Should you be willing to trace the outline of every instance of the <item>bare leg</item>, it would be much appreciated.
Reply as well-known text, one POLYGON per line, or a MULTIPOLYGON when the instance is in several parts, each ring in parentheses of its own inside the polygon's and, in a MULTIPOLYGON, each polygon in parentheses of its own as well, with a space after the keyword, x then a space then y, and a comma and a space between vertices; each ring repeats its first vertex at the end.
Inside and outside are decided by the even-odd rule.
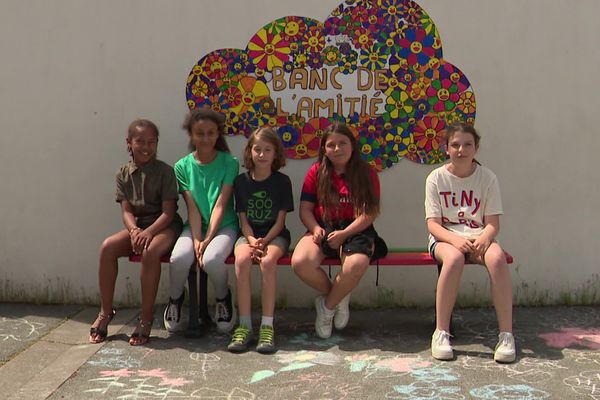
MULTIPOLYGON (((126 256, 131 253, 132 250, 128 231, 125 229, 116 233, 105 239, 100 248, 98 273, 101 302, 100 314, 107 316, 112 314, 115 284, 118 272, 118 258, 126 256)), ((97 318, 92 327, 105 331, 110 320, 109 318, 97 318)), ((94 343, 102 341, 98 334, 91 334, 90 341, 94 343)))
MULTIPOLYGON (((148 248, 143 251, 142 256, 142 265, 140 275, 142 298, 142 306, 140 319, 146 328, 146 332, 138 332, 139 324, 134 332, 146 335, 150 333, 151 322, 153 319, 153 311, 157 292, 161 274, 161 268, 160 259, 162 255, 166 254, 173 245, 176 239, 173 231, 169 229, 164 229, 155 236, 148 248)), ((148 340, 142 336, 138 336, 130 340, 130 344, 136 345, 145 343, 148 340)))
POLYGON ((262 280, 261 289, 262 316, 271 317, 274 315, 276 296, 277 274, 277 261, 283 256, 284 252, 279 246, 273 245, 268 245, 266 255, 262 257, 262 259, 259 265, 261 270, 261 278, 262 280))
POLYGON ((322 261, 325 257, 318 246, 313 241, 312 236, 307 234, 299 241, 293 253, 291 262, 293 270, 300 278, 300 279, 323 295, 328 295, 332 285, 327 275, 320 266, 322 261))
POLYGON ((436 260, 442 263, 442 270, 437 282, 436 299, 436 329, 448 332, 449 330, 450 320, 459 289, 461 276, 464 268, 464 254, 449 243, 438 242, 435 249, 436 260))
POLYGON ((235 247, 235 265, 237 296, 239 315, 245 317, 251 315, 251 270, 253 262, 251 258, 252 250, 249 244, 241 244, 235 247))
POLYGON ((336 277, 332 288, 325 300, 325 306, 331 310, 335 309, 338 303, 357 286, 368 267, 369 263, 369 259, 366 254, 358 253, 343 256, 341 270, 336 277))
POLYGON ((491 293, 497 316, 500 332, 512 332, 512 282, 504 253, 500 246, 496 243, 492 243, 484 255, 485 265, 488 271, 490 278, 491 293))

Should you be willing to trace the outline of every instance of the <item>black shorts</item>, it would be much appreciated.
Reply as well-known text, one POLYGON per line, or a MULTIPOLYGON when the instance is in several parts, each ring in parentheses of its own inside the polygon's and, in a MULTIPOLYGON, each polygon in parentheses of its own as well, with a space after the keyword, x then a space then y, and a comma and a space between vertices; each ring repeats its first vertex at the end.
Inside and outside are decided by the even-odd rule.
POLYGON ((336 230, 341 230, 348 226, 350 222, 346 221, 329 226, 325 226, 325 235, 321 242, 320 248, 327 258, 340 258, 342 252, 347 255, 356 253, 365 254, 371 259, 377 259, 386 256, 388 251, 385 241, 379 237, 373 225, 371 225, 361 232, 348 238, 341 246, 341 249, 334 249, 329 246, 326 239, 329 234, 336 230))

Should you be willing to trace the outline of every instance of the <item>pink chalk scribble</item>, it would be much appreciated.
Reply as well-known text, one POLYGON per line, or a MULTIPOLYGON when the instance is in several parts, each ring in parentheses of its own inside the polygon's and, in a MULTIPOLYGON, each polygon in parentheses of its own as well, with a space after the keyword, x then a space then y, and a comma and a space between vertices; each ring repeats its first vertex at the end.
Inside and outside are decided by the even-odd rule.
POLYGON ((138 376, 143 377, 152 377, 164 379, 168 377, 168 372, 163 370, 160 368, 156 369, 150 370, 140 370, 137 372, 138 376))
POLYGON ((183 378, 174 378, 164 377, 166 378, 162 378, 162 381, 159 386, 163 386, 180 387, 185 385, 189 383, 193 383, 193 381, 190 381, 183 378))
POLYGON ((565 348, 575 346, 585 347, 589 349, 597 350, 600 349, 600 329, 563 328, 558 332, 551 332, 539 334, 538 336, 546 341, 546 346, 557 348, 565 348))
POLYGON ((100 375, 103 377, 129 377, 136 373, 135 372, 128 369, 128 368, 124 368, 122 369, 111 371, 100 371, 100 375))
POLYGON ((400 373, 409 372, 419 368, 425 368, 431 365, 431 362, 423 361, 418 358, 408 358, 398 358, 386 359, 379 361, 375 363, 375 367, 384 368, 391 370, 391 371, 400 373))

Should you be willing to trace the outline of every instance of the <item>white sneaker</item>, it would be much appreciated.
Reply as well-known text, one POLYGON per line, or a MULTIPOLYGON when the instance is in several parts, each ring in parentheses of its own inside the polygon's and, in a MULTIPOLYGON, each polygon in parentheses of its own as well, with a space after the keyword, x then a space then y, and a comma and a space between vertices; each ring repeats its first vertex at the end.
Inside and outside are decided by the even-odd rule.
POLYGON ((338 304, 336 307, 335 313, 333 321, 334 321, 334 325, 336 329, 340 330, 344 329, 347 325, 349 320, 350 314, 349 306, 350 296, 349 292, 338 304))
POLYGON ((443 330, 436 329, 432 336, 431 348, 432 356, 439 360, 452 360, 454 357, 453 350, 450 343, 450 339, 451 335, 447 332, 443 330))
POLYGON ((164 311, 163 318, 165 327, 168 332, 175 332, 182 331, 186 329, 188 323, 188 319, 185 313, 182 313, 182 308, 184 298, 185 291, 179 298, 174 300, 170 298, 168 303, 164 311))
POLYGON ((232 299, 232 295, 230 290, 228 290, 228 293, 225 299, 219 300, 216 301, 216 306, 215 317, 217 325, 217 330, 222 333, 229 333, 234 327, 236 323, 237 315, 236 309, 233 305, 232 299))
POLYGON ((332 332, 334 313, 335 315, 335 310, 327 310, 324 304, 325 296, 318 296, 315 300, 316 316, 315 325, 315 329, 318 336, 322 338, 329 338, 332 332))
POLYGON ((516 357, 516 350, 515 346, 514 337, 512 333, 508 332, 500 332, 498 344, 496 346, 494 356, 494 361, 501 363, 510 363, 515 361, 516 357))

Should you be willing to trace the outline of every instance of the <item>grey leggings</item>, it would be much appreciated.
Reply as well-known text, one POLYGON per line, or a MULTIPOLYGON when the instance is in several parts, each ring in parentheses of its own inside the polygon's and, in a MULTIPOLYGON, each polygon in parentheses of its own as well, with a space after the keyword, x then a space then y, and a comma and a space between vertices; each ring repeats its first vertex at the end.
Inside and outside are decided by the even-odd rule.
MULTIPOLYGON (((211 241, 206 248, 203 255, 204 269, 213 285, 216 298, 221 299, 226 297, 228 292, 228 267, 225 263, 225 259, 231 254, 238 232, 230 228, 225 228, 218 231, 216 235, 211 241)), ((192 235, 189 226, 186 226, 175 244, 171 255, 169 272, 170 274, 170 296, 173 300, 179 298, 183 292, 185 283, 187 279, 190 267, 195 259, 192 235)))

